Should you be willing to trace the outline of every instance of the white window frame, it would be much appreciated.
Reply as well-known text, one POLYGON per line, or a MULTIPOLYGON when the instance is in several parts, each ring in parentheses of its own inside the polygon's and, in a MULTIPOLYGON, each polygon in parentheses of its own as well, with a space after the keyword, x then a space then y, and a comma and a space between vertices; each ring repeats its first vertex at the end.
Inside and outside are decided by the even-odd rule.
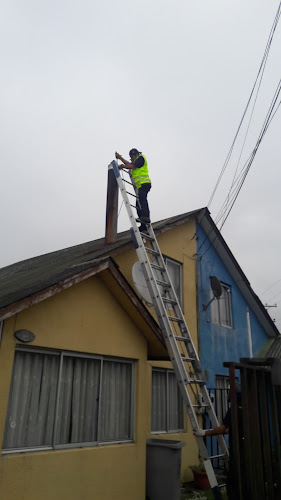
POLYGON ((180 289, 178 294, 177 291, 174 285, 173 280, 173 278, 170 274, 169 276, 171 280, 173 286, 181 307, 182 309, 183 303, 183 266, 181 262, 175 260, 165 256, 163 256, 167 271, 169 275, 169 271, 168 269, 169 265, 171 265, 179 269, 179 285, 180 289))
MULTIPOLYGON (((22 453, 46 450, 51 450, 86 447, 93 446, 110 444, 129 443, 134 441, 135 406, 136 363, 135 361, 124 358, 111 357, 96 355, 79 353, 70 351, 61 351, 48 349, 32 348, 28 348, 20 346, 16 346, 16 351, 37 354, 51 355, 60 357, 60 365, 57 379, 55 401, 56 399, 54 415, 52 445, 45 445, 29 447, 10 448, 2 449, 2 454, 18 453, 22 453), (97 440, 90 442, 84 442, 66 443, 62 444, 56 443, 58 419, 57 420, 58 405, 62 372, 63 360, 67 357, 76 357, 80 359, 99 360, 100 366, 98 400, 97 433, 97 440), (130 381, 129 426, 129 437, 113 440, 104 440, 100 439, 100 416, 102 396, 102 386, 103 364, 107 362, 113 362, 131 365, 130 381)), ((9 416, 7 413, 7 420, 9 416)))
MULTIPOLYGON (((220 298, 216 298, 212 301, 211 306, 211 317, 212 323, 218 324, 224 327, 232 329, 233 327, 232 314, 231 287, 226 284, 221 282, 222 288, 222 294, 220 298), (227 319, 227 321, 224 320, 224 315, 227 319), (227 299, 227 304, 226 302, 227 299)), ((213 297, 213 292, 211 289, 210 293, 211 295, 211 300, 213 297)))
POLYGON ((152 371, 151 394, 151 434, 172 434, 185 431, 184 406, 183 401, 178 385, 176 384, 178 396, 178 404, 180 403, 182 407, 178 416, 178 422, 179 425, 175 428, 171 428, 170 423, 170 408, 169 385, 169 376, 175 376, 175 372, 173 370, 162 368, 154 368, 153 366, 152 371), (153 385, 153 373, 157 373, 156 372, 165 374, 165 409, 165 413, 166 429, 161 429, 159 430, 153 429, 154 425, 153 420, 153 394, 154 390, 153 385), (180 419, 182 419, 182 428, 180 425, 180 419), (179 416, 181 412, 181 417, 179 416))

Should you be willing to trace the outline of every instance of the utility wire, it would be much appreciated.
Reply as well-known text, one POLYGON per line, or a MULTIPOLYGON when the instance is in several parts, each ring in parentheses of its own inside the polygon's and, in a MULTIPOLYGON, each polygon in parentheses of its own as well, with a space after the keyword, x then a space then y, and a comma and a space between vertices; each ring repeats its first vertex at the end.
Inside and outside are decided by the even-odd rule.
MULTIPOLYGON (((278 9, 272 25, 267 43, 260 67, 252 90, 245 109, 237 131, 217 182, 207 206, 209 207, 213 199, 215 193, 223 175, 228 165, 234 146, 253 95, 256 85, 261 73, 261 78, 259 84, 255 100, 250 119, 246 133, 247 136, 254 109, 256 103, 268 56, 273 38, 281 13, 281 0, 278 9)), ((268 127, 276 113, 281 103, 280 101, 275 111, 270 116, 265 129, 252 154, 237 177, 237 166, 230 190, 221 208, 217 217, 218 223, 225 215, 221 228, 222 228, 234 204, 241 189, 254 158, 258 147, 268 127), (227 207, 231 204, 230 208, 227 214, 227 207)), ((208 247, 200 257, 201 258, 206 254, 216 239, 216 234, 215 236, 208 246, 208 247)), ((206 235, 197 251, 197 255, 198 255, 205 242, 208 238, 208 235, 206 235)), ((243 151, 246 138, 245 139, 242 146, 242 151, 243 151)), ((238 165, 240 161, 242 152, 241 153, 239 159, 238 165)))
MULTIPOLYGON (((222 219, 223 219, 219 229, 220 232, 228 217, 239 194, 247 176, 261 142, 267 130, 281 103, 281 100, 273 113, 274 108, 277 100, 281 91, 281 78, 276 90, 269 109, 267 113, 266 117, 257 141, 256 145, 249 158, 246 162, 243 168, 235 182, 236 186, 236 190, 232 194, 228 194, 227 198, 224 203, 225 207, 225 211, 223 212, 220 211, 220 217, 215 219, 216 225, 222 219), (228 202, 231 201, 231 204, 228 202)), ((206 254, 216 239, 216 234, 213 239, 210 243, 207 248, 204 252, 200 257, 201 259, 206 254)), ((197 253, 197 255, 204 244, 208 236, 206 236, 199 248, 197 253)))
POLYGON ((235 171, 230 189, 226 199, 219 212, 216 217, 216 218, 220 220, 221 213, 224 212, 225 207, 226 208, 230 198, 230 194, 235 185, 237 180, 236 178, 238 169, 244 149, 248 134, 253 115, 259 91, 262 81, 263 74, 265 69, 265 65, 263 66, 262 75, 259 84, 254 103, 250 117, 247 128, 245 136, 240 153, 235 171))
POLYGON ((275 282, 266 289, 263 291, 262 291, 260 295, 263 295, 264 294, 271 289, 277 284, 281 281, 281 278, 275 282))
MULTIPOLYGON (((239 194, 244 183, 259 147, 264 136, 270 124, 278 109, 281 104, 281 99, 278 105, 274 112, 273 111, 277 100, 281 91, 281 78, 276 90, 269 109, 266 116, 262 129, 260 133, 255 147, 240 173, 234 183, 235 189, 231 194, 228 194, 226 199, 223 204, 224 210, 220 209, 219 216, 215 219, 215 223, 218 224, 222 218, 223 219, 219 230, 221 230, 227 219, 239 194)), ((214 238, 210 243, 208 247, 200 257, 202 258, 208 251, 216 238, 216 234, 214 238)), ((201 244, 196 254, 198 254, 205 242, 208 237, 208 234, 201 244)))
MULTIPOLYGON (((270 33, 265 50, 256 79, 249 98, 247 103, 236 133, 233 141, 225 161, 214 189, 212 193, 207 206, 209 207, 212 202, 217 189, 224 173, 228 165, 239 133, 247 111, 260 75, 261 73, 260 83, 258 87, 257 93, 252 113, 253 114, 254 109, 258 95, 265 68, 274 34, 280 17, 281 11, 281 2, 280 2, 273 24, 271 28, 270 33)), ((250 124, 252 116, 251 116, 249 124, 250 124)), ((245 140, 243 146, 244 149, 245 140)), ((248 135, 248 128, 247 133, 248 135)))
POLYGON ((249 160, 245 164, 243 169, 241 172, 242 178, 235 192, 234 192, 232 201, 230 205, 228 204, 223 215, 223 220, 221 224, 220 228, 221 230, 226 221, 240 192, 243 185, 248 174, 250 169, 259 147, 264 136, 267 131, 270 124, 276 112, 280 105, 280 101, 279 103, 274 113, 273 113, 275 105, 281 91, 281 79, 280 79, 269 109, 266 116, 262 129, 260 133, 255 147, 250 156, 249 160))

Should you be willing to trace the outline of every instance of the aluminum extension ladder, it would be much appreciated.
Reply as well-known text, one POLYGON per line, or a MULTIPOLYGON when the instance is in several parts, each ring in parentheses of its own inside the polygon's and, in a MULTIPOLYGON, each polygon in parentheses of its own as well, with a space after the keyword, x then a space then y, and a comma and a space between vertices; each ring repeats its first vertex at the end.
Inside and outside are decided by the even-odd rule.
MULTIPOLYGON (((114 172, 131 224, 131 235, 157 316, 179 387, 193 430, 199 428, 196 412, 199 408, 207 413, 213 428, 219 425, 206 385, 199 358, 196 351, 176 294, 168 274, 164 260, 151 224, 147 224, 147 230, 144 234, 139 231, 134 212, 138 203, 138 196, 130 172, 128 181, 121 177, 117 162, 113 160, 109 166, 114 172), (127 191, 125 184, 132 186, 134 193, 127 191), (129 196, 134 197, 136 204, 131 203, 129 196)), ((221 500, 221 494, 213 468, 211 459, 222 457, 227 465, 228 459, 228 451, 223 435, 217 437, 221 455, 209 456, 204 441, 202 437, 196 437, 200 456, 203 461, 208 478, 216 500, 221 500)))

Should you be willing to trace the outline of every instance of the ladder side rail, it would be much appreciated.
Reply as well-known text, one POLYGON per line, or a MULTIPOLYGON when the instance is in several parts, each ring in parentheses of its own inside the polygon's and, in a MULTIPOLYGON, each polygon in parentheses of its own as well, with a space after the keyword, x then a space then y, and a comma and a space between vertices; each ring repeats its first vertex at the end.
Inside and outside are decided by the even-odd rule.
POLYGON ((180 374, 180 378, 183 384, 189 382, 183 361, 179 355, 178 348, 172 329, 166 314, 165 307, 160 294, 156 283, 155 282, 152 270, 150 266, 149 260, 146 258, 146 254, 142 247, 138 247, 136 251, 138 255, 147 284, 156 313, 159 321, 164 339, 168 348, 169 345, 169 354, 172 361, 179 358, 180 360, 179 368, 177 370, 180 374))
MULTIPOLYGON (((153 302, 163 335, 172 365, 175 372, 181 394, 193 429, 198 428, 197 418, 186 386, 189 382, 184 364, 178 352, 178 347, 172 330, 169 322, 166 316, 163 312, 165 308, 163 303, 163 308, 159 307, 157 299, 161 301, 161 296, 158 294, 157 285, 156 288, 154 282, 149 275, 148 269, 144 266, 143 270, 145 275, 149 291, 153 302)), ((200 438, 200 452, 204 458, 208 457, 203 440, 200 438)), ((142 260, 142 254, 138 257, 142 260)))
MULTIPOLYGON (((123 183, 118 166, 116 161, 112 161, 110 167, 113 168, 118 185, 121 192, 132 227, 131 231, 133 242, 141 264, 153 301, 156 312, 173 367, 175 371, 180 389, 193 430, 199 427, 197 419, 187 388, 189 382, 185 365, 180 354, 178 344, 171 327, 165 305, 159 291, 159 287, 150 264, 145 246, 134 217, 130 203, 125 189, 123 183)), ((154 247, 161 266, 165 271, 165 281, 168 277, 169 289, 176 304, 171 310, 181 318, 184 326, 182 333, 188 341, 187 345, 191 344, 192 350, 192 354, 195 353, 195 358, 192 364, 193 369, 198 372, 203 381, 200 387, 201 393, 203 390, 203 398, 208 404, 208 413, 212 422, 217 422, 216 416, 206 387, 205 378, 202 372, 199 358, 196 351, 186 323, 179 303, 168 274, 164 260, 153 231, 151 224, 149 227, 149 233, 152 238, 152 246, 154 247)), ((217 489, 217 483, 212 466, 206 447, 202 438, 196 438, 201 457, 205 459, 204 463, 212 488, 217 489)), ((224 447, 225 442, 221 435, 222 451, 224 447)), ((226 447, 225 457, 228 458, 228 451, 226 447)))
MULTIPOLYGON (((179 351, 177 343, 169 321, 167 317, 164 304, 161 297, 158 292, 158 288, 152 276, 152 269, 149 271, 150 264, 148 260, 144 263, 143 260, 143 253, 141 248, 137 248, 136 250, 143 268, 144 273, 156 313, 159 320, 161 329, 164 334, 164 338, 176 376, 181 394, 189 416, 193 430, 198 428, 198 423, 191 399, 186 386, 189 382, 185 366, 179 351)), ((201 391, 204 386, 200 386, 201 391)), ((210 406, 212 402, 209 400, 210 406)), ((202 373, 200 370, 200 377, 202 373)), ((204 449, 202 448, 202 454, 204 449)))
POLYGON ((184 329, 186 332, 185 336, 189 339, 192 349, 194 356, 200 364, 200 362, 199 357, 196 350, 189 330, 187 325, 177 296, 167 270, 164 259, 163 257, 157 241, 153 230, 151 226, 150 225, 150 229, 149 234, 153 235, 155 240, 154 242, 155 248, 158 252, 160 256, 159 258, 161 262, 161 265, 165 268, 167 280, 169 281, 170 287, 172 293, 172 297, 171 298, 176 301, 177 305, 173 307, 174 314, 182 319, 184 325, 184 329))
MULTIPOLYGON (((123 180, 120 174, 120 173, 117 162, 113 160, 110 165, 109 168, 113 168, 117 183, 124 201, 125 205, 132 227, 136 226, 134 214, 133 214, 129 198, 125 188, 123 184, 123 180)), ((142 242, 141 236, 136 234, 137 240, 138 238, 138 243, 142 242)))
MULTIPOLYGON (((180 356, 178 346, 169 322, 165 306, 159 293, 159 288, 156 282, 153 288, 151 284, 155 282, 153 271, 148 260, 144 244, 134 217, 128 196, 123 184, 123 180, 118 169, 117 162, 113 161, 111 164, 120 190, 131 222, 134 234, 136 251, 138 255, 143 271, 146 270, 145 264, 149 265, 149 275, 145 272, 148 287, 151 291, 151 295, 155 298, 153 302, 159 320, 162 324, 163 331, 169 331, 168 341, 174 340, 172 354, 173 359, 177 359, 181 367, 180 371, 181 373, 180 380, 187 381, 185 366, 180 356), (161 304, 161 310, 158 306, 157 297, 161 304)), ((192 355, 196 360, 197 369, 194 373, 203 379, 205 378, 202 371, 199 367, 200 361, 184 317, 176 294, 167 271, 165 263, 153 230, 149 225, 149 233, 154 239, 153 245, 158 254, 157 257, 159 259, 161 267, 165 268, 165 279, 169 282, 172 298, 177 304, 176 309, 173 305, 173 309, 178 316, 182 318, 184 326, 184 334, 188 340, 188 353, 192 355), (192 349, 190 351, 190 344, 192 349)), ((205 393, 204 402, 212 408, 212 404, 207 390, 205 393)), ((215 418, 215 414, 211 416, 213 423, 215 418)))
MULTIPOLYGON (((170 293, 171 297, 176 303, 176 305, 172 305, 171 309, 174 313, 176 317, 179 317, 182 321, 183 326, 184 327, 180 328, 182 335, 188 339, 188 343, 186 347, 187 351, 190 356, 194 358, 193 368, 197 376, 201 378, 205 379, 203 372, 201 368, 200 360, 196 350, 189 330, 187 325, 177 296, 170 278, 166 267, 165 262, 158 244, 152 227, 150 227, 149 234, 154 236, 155 242, 154 241, 155 248, 159 254, 160 265, 165 269, 165 281, 169 282, 170 286, 170 289, 168 289, 168 293, 170 293)), ((204 399, 210 406, 212 406, 208 391, 207 390, 204 399)), ((160 272, 164 274, 161 270, 160 272)))
MULTIPOLYGON (((155 238, 154 244, 159 255, 157 259, 165 271, 158 271, 166 276, 163 278, 168 281, 171 286, 168 292, 172 291, 170 299, 171 298, 176 301, 176 306, 172 305, 172 309, 175 315, 182 318, 186 337, 189 341, 187 346, 186 346, 188 353, 195 357, 195 361, 192 365, 196 375, 205 380, 205 378, 200 365, 200 360, 194 345, 176 294, 168 273, 164 260, 153 231, 152 227, 150 226, 149 234, 155 238), (192 348, 190 353, 190 343, 192 348)), ((173 356, 174 350, 171 352, 169 348, 172 338, 175 339, 168 320, 168 329, 169 327, 171 337, 165 338, 166 345, 176 374, 178 373, 178 377, 179 387, 188 412, 191 424, 194 429, 198 428, 198 422, 186 387, 183 383, 183 381, 186 377, 182 378, 180 371, 178 369, 178 359, 183 366, 184 373, 186 374, 185 366, 180 356, 173 356)), ((200 391, 202 394, 204 403, 208 406, 207 412, 213 427, 217 427, 219 424, 206 385, 200 386, 200 391)), ((153 304, 158 318, 167 316, 166 309, 161 297, 158 292, 158 288, 156 283, 157 294, 162 304, 162 310, 159 310, 158 304, 153 292, 149 276, 147 276, 147 284, 153 299, 153 304), (163 310, 165 310, 165 314, 163 316, 163 310)), ((217 436, 218 442, 222 453, 228 458, 229 452, 224 439, 223 436, 217 436)), ((208 457, 208 453, 205 455, 205 445, 201 447, 203 439, 198 438, 198 444, 200 451, 202 457, 208 457)), ((167 326, 166 322, 162 320, 162 331, 167 331, 167 326)), ((148 258, 146 263, 151 267, 148 258)), ((154 274, 152 267, 151 269, 151 274, 154 274)))
MULTIPOLYGON (((140 262, 145 264, 147 262, 149 266, 149 274, 147 277, 148 285, 154 281, 154 275, 148 259, 142 238, 138 229, 127 193, 123 185, 123 181, 116 160, 111 163, 120 190, 123 197, 128 214, 131 221, 135 239, 137 243, 136 251, 138 255, 140 262)), ((192 354, 200 366, 200 361, 192 340, 191 336, 184 318, 178 299, 167 271, 166 266, 152 227, 149 227, 149 232, 154 239, 155 248, 158 254, 158 259, 160 260, 160 264, 165 270, 165 278, 169 284, 173 300, 176 301, 177 305, 175 312, 182 320, 184 325, 185 335, 192 347, 192 354)), ((170 329, 169 321, 167 315, 165 306, 159 293, 159 288, 155 282, 156 287, 152 292, 152 294, 159 298, 161 302, 162 310, 158 310, 159 317, 166 317, 165 325, 170 329)), ((204 378, 202 371, 198 370, 198 374, 204 378)), ((173 332, 171 332, 171 338, 175 339, 173 332)), ((157 299, 155 300, 156 308, 158 309, 157 299)), ((182 360, 181 360, 185 373, 186 373, 182 360)), ((145 269, 145 267, 141 266, 145 269)))

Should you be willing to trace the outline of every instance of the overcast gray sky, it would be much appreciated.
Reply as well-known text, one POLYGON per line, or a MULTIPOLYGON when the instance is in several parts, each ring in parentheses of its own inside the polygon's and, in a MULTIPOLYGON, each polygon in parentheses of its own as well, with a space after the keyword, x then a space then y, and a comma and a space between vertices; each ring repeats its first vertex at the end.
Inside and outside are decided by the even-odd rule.
MULTIPOLYGON (((153 187, 149 196, 152 220, 157 220, 206 206, 216 182, 235 134, 258 71, 278 5, 280 0, 91 0, 11 0, 7 2, 2 0, 0 13, 1 53, 1 189, 0 206, 2 217, 0 267, 25 259, 104 236, 107 177, 107 167, 117 150, 126 157, 130 148, 135 147, 144 152, 148 158, 153 187)), ((269 310, 281 328, 281 276, 280 253, 281 248, 280 145, 281 108, 275 116, 257 154, 241 192, 222 231, 223 235, 256 292, 263 302, 278 303, 278 308, 269 310)), ((242 159, 246 160, 253 149, 281 75, 281 22, 275 34, 256 107, 242 159)), ((239 155, 238 150, 224 182, 218 189, 210 209, 214 219, 226 195, 239 155)), ((123 209, 120 216, 119 230, 128 229, 127 216, 123 209)))

